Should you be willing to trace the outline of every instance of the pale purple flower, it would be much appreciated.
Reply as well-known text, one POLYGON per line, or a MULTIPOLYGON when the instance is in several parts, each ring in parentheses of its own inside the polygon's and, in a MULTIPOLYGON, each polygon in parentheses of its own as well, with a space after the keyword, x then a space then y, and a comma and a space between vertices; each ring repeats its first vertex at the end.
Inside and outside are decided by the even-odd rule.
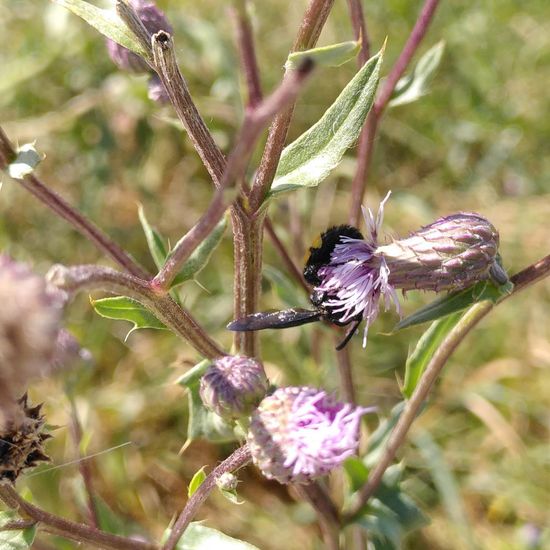
POLYGON ((230 420, 248 416, 260 402, 266 394, 269 384, 262 364, 254 359, 242 356, 224 356, 215 360, 202 377, 200 384, 200 395, 204 405, 221 417, 230 420))
POLYGON ((265 398, 253 413, 247 439, 252 455, 253 461, 267 478, 275 479, 281 483, 306 483, 340 466, 345 459, 357 453, 361 415, 374 410, 338 402, 324 391, 309 387, 286 387, 278 389, 271 395, 265 398))
POLYGON ((330 311, 330 318, 337 318, 339 324, 346 324, 355 320, 365 320, 363 346, 366 345, 368 329, 377 317, 381 299, 387 311, 392 302, 400 313, 400 308, 395 289, 389 280, 390 271, 383 256, 377 255, 378 237, 383 220, 384 205, 390 196, 389 192, 381 203, 376 217, 369 208, 362 208, 366 226, 366 238, 362 239, 343 236, 332 251, 329 264, 319 267, 316 274, 320 282, 315 288, 318 296, 322 296, 322 306, 330 311))

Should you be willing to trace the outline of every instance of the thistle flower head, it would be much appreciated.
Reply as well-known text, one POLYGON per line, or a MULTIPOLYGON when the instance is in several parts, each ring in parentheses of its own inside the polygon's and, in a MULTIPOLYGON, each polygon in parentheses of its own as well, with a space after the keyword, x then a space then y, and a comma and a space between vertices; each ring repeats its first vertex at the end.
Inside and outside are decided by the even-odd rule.
POLYGON ((26 394, 16 402, 17 408, 17 413, 13 415, 11 419, 0 422, 0 483, 7 481, 14 483, 21 472, 26 469, 34 467, 41 461, 49 461, 49 457, 44 453, 43 442, 52 436, 42 432, 45 420, 44 416, 40 414, 42 404, 31 408, 26 394))
POLYGON ((215 360, 202 377, 200 384, 200 395, 205 406, 224 419, 235 419, 249 415, 264 397, 268 389, 269 384, 262 364, 252 358, 239 356, 225 356, 215 360))
POLYGON ((44 278, 33 274, 26 265, 16 262, 5 256, 0 256, 0 330, 0 412, 4 411, 15 404, 16 398, 27 385, 29 379, 43 372, 54 355, 62 310, 62 302, 58 293, 51 293, 44 278))
MULTIPOLYGON (((163 13, 152 0, 130 0, 130 4, 135 10, 139 18, 149 33, 153 34, 162 30, 172 34, 173 30, 170 24, 163 13)), ((149 66, 141 57, 115 42, 106 38, 107 51, 112 61, 122 70, 137 73, 146 73, 152 71, 149 66)))
POLYGON ((324 475, 341 464, 345 459, 356 453, 359 441, 360 416, 372 410, 338 402, 324 391, 308 387, 286 387, 278 389, 271 395, 265 398, 253 413, 247 439, 252 455, 253 461, 267 478, 275 479, 281 483, 306 483, 317 477, 324 475))

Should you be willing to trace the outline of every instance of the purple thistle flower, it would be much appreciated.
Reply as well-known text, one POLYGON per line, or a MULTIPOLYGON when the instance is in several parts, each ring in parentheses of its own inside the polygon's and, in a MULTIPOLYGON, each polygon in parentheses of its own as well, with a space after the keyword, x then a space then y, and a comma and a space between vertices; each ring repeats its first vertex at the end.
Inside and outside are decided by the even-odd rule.
POLYGON ((361 415, 374 410, 338 402, 324 391, 309 387, 286 387, 278 389, 271 395, 265 398, 253 413, 247 439, 252 455, 253 461, 267 478, 275 479, 281 483, 307 483, 339 466, 347 458, 356 454, 359 442, 359 431, 361 415))
POLYGON ((266 394, 269 384, 263 367, 261 363, 251 358, 242 356, 224 356, 215 360, 202 377, 200 384, 200 395, 204 405, 224 419, 236 419, 250 415, 252 411, 260 402, 266 394))
MULTIPOLYGON (((130 0, 130 4, 135 10, 139 18, 149 33, 154 34, 162 30, 172 34, 174 30, 163 13, 152 0, 130 0)), ((152 71, 149 65, 138 55, 128 49, 109 39, 105 39, 109 55, 112 61, 122 70, 137 73, 147 73, 152 71)))

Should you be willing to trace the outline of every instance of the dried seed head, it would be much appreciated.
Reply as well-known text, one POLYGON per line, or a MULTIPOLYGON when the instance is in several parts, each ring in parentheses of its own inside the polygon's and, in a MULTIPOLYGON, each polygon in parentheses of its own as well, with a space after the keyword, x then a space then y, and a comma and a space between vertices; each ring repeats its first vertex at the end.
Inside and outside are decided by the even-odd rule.
MULTIPOLYGON (((130 0, 130 4, 135 10, 139 18, 147 30, 151 35, 162 30, 172 33, 173 29, 163 13, 152 0, 130 0)), ((111 40, 107 38, 106 42, 108 53, 112 61, 122 70, 137 73, 144 73, 151 72, 151 68, 140 56, 111 40)))
POLYGON ((416 289, 438 291, 460 289, 490 277, 497 260, 499 237, 497 230, 486 218, 475 213, 462 212, 441 218, 413 233, 407 238, 395 241, 389 245, 378 247, 376 254, 383 259, 389 270, 389 283, 395 287, 404 290, 416 289))
POLYGON ((5 411, 15 404, 16 396, 21 394, 31 378, 43 372, 53 357, 59 330, 63 302, 58 293, 51 291, 44 278, 33 274, 25 265, 11 260, 6 256, 0 256, 0 331, 0 411, 5 411))
POLYGON ((204 405, 224 419, 235 419, 249 415, 260 402, 266 394, 269 384, 262 364, 252 358, 237 356, 226 356, 216 359, 203 376, 200 383, 200 394, 204 405))
POLYGON ((338 402, 325 392, 309 387, 287 387, 278 389, 271 395, 265 398, 253 413, 247 439, 252 455, 253 461, 267 478, 275 479, 281 483, 307 483, 341 465, 344 460, 358 451, 360 419, 362 415, 373 410, 338 402))
POLYGON ((44 416, 40 414, 42 404, 31 408, 26 394, 16 402, 17 412, 11 419, 0 423, 0 483, 8 481, 14 483, 22 471, 35 466, 42 461, 49 461, 49 457, 45 453, 43 447, 44 440, 51 438, 49 434, 43 433, 44 416))

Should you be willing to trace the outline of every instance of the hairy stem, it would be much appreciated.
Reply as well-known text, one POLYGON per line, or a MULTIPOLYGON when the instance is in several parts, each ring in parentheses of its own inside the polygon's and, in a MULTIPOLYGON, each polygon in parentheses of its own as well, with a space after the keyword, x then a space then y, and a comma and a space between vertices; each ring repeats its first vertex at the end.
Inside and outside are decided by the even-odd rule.
POLYGON ((92 527, 65 519, 45 511, 21 498, 11 485, 0 484, 0 499, 10 508, 17 511, 22 517, 30 519, 38 523, 41 528, 48 532, 83 544, 87 544, 94 548, 113 550, 158 550, 157 545, 136 539, 127 538, 105 532, 92 527))
MULTIPOLYGON (((405 440, 408 432, 420 409, 435 381, 448 360, 458 346, 478 323, 495 307, 491 301, 484 301, 473 305, 463 316, 442 342, 434 354, 403 411, 386 444, 382 457, 372 470, 366 483, 358 492, 357 499, 346 516, 346 520, 350 520, 358 514, 378 487, 386 470, 391 464, 398 450, 405 440)), ((510 297, 514 296, 520 291, 550 274, 550 255, 510 278, 515 285, 513 292, 508 296, 502 299, 499 303, 510 297)))
POLYGON ((245 79, 248 96, 248 108, 254 108, 262 99, 262 90, 254 43, 253 31, 247 8, 247 0, 234 0, 234 4, 232 11, 235 22, 237 41, 240 57, 242 69, 245 79))
POLYGON ((205 479, 188 501, 186 505, 178 517, 171 531, 169 538, 162 548, 162 550, 174 550, 179 540, 201 506, 215 487, 217 479, 223 474, 229 472, 233 472, 241 468, 250 462, 251 456, 248 446, 244 445, 237 450, 214 469, 205 479))
MULTIPOLYGON (((21 179, 17 180, 22 186, 58 215, 69 223, 85 237, 91 241, 100 251, 106 254, 120 266, 134 276, 147 279, 148 274, 126 251, 113 241, 79 211, 73 207, 54 191, 50 189, 31 173, 21 179)), ((5 169, 15 159, 16 153, 9 139, 0 126, 0 169, 5 169)))
POLYGON ((48 278, 55 286, 70 293, 74 293, 82 291, 101 290, 118 294, 126 295, 138 301, 151 311, 161 322, 192 345, 201 355, 207 358, 214 358, 225 354, 218 344, 213 340, 188 312, 171 299, 169 295, 156 293, 148 282, 133 276, 121 273, 109 268, 92 265, 85 265, 68 267, 60 265, 54 265, 49 271, 48 278))

